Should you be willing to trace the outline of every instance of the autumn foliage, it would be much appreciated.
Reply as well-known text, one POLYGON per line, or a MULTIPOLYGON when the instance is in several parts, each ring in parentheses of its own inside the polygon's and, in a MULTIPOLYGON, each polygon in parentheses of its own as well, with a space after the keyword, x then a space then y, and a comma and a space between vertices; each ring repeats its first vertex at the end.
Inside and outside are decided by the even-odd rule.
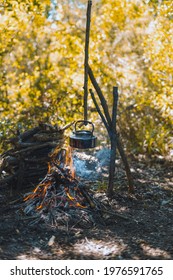
MULTIPOLYGON (((173 120, 173 76, 172 72, 173 64, 173 1, 103 0, 94 0, 92 7, 92 13, 90 47, 90 64, 111 108, 113 86, 118 86, 120 95, 119 101, 118 127, 128 151, 135 153, 170 155, 173 149, 173 136, 172 132, 173 120)), ((4 140, 21 126, 30 127, 41 121, 54 123, 64 123, 83 118, 83 70, 86 9, 87 1, 26 0, 22 1, 4 0, 0 7, 0 134, 1 150, 5 148, 4 140)), ((89 97, 89 108, 93 109, 93 103, 89 97)), ((99 118, 96 113, 90 114, 93 119, 99 118)))

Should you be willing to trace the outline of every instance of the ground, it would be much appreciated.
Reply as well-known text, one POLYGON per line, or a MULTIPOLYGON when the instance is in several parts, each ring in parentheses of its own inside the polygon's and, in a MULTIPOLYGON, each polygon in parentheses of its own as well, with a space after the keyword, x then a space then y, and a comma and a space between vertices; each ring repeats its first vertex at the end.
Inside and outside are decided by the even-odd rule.
MULTIPOLYGON (((30 221, 32 217, 21 216, 19 211, 21 198, 19 194, 8 195, 10 191, 0 186, 0 259, 61 259, 133 259, 148 259, 155 260, 162 259, 164 260, 173 259, 173 168, 172 162, 161 158, 148 161, 138 157, 130 161, 130 165, 134 180, 135 192, 132 196, 128 194, 126 177, 122 167, 118 166, 115 182, 115 193, 113 198, 110 202, 113 211, 115 215, 104 214, 103 219, 103 223, 95 224, 87 228, 74 227, 70 229, 65 226, 55 227, 43 224, 31 225, 30 221)), ((99 188, 96 195, 102 199, 108 202, 104 192, 103 183, 97 181, 93 184, 99 188)), ((23 187, 22 194, 26 191, 23 187)))

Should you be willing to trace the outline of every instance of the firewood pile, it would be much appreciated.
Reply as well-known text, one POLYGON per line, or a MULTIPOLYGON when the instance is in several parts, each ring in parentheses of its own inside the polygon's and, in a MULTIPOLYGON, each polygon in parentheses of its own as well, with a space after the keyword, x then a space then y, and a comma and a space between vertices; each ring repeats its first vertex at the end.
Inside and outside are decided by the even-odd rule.
POLYGON ((59 128, 57 125, 53 126, 49 124, 39 124, 39 125, 24 132, 14 137, 7 140, 7 141, 12 147, 0 156, 0 186, 10 186, 16 190, 20 190, 23 188, 32 187, 39 183, 41 179, 43 179, 47 172, 48 168, 48 163, 50 160, 52 151, 58 149, 63 146, 64 140, 64 131, 69 125, 63 128, 59 128))

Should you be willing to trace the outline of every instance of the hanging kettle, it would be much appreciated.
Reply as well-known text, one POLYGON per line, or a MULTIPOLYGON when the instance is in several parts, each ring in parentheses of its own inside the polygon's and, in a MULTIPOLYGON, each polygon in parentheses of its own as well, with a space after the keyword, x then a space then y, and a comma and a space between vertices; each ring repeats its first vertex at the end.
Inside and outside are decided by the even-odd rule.
POLYGON ((96 138, 93 134, 94 130, 94 126, 92 122, 88 121, 80 120, 78 121, 76 121, 75 125, 74 129, 75 128, 71 136, 70 137, 70 146, 74 148, 81 149, 85 149, 94 148, 96 147, 96 143, 97 137, 96 138), (88 124, 92 126, 91 130, 81 129, 83 130, 78 129, 77 126, 80 127, 84 125, 88 125, 88 124))

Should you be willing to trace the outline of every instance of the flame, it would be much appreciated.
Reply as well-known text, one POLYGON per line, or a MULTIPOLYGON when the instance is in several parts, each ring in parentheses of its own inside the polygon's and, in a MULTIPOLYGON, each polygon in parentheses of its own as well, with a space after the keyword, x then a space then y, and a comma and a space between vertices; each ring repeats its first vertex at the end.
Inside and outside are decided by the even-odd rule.
POLYGON ((50 153, 50 157, 53 159, 57 157, 58 153, 62 150, 61 149, 58 145, 53 151, 54 152, 50 153))
POLYGON ((76 199, 70 195, 68 191, 67 193, 67 196, 70 200, 74 201, 76 199))
POLYGON ((66 191, 67 196, 70 200, 70 201, 74 203, 69 206, 74 206, 82 208, 87 208, 87 206, 84 206, 80 203, 76 201, 78 199, 70 195, 69 191, 66 191))
POLYGON ((35 197, 40 195, 44 197, 46 193, 49 186, 51 186, 52 183, 50 181, 45 183, 42 183, 38 184, 36 188, 32 191, 34 192, 28 195, 29 196, 24 197, 24 201, 26 201, 30 199, 34 199, 35 197), (39 195, 38 193, 39 190, 39 195), (41 186, 41 190, 40 188, 41 186))
POLYGON ((48 174, 52 173, 51 172, 51 165, 49 161, 48 163, 48 174))
MULTIPOLYGON (((36 202, 35 209, 39 211, 47 205, 50 204, 48 203, 46 194, 48 190, 49 186, 50 188, 54 182, 54 181, 51 176, 50 176, 53 169, 53 166, 50 161, 48 164, 48 176, 39 183, 35 188, 32 193, 28 194, 24 199, 24 201, 35 199, 36 202)), ((67 204, 70 207, 78 207, 83 209, 88 207, 81 204, 85 204, 85 199, 79 188, 73 184, 72 185, 71 187, 66 185, 64 187, 64 194, 60 194, 60 196, 55 198, 57 201, 57 198, 62 205, 59 207, 66 207, 67 204)), ((68 176, 70 181, 73 183, 73 179, 75 179, 75 169, 73 165, 72 151, 73 151, 71 147, 70 147, 66 150, 64 149, 60 154, 58 147, 56 153, 51 156, 53 156, 57 155, 59 153, 59 154, 55 160, 56 164, 62 164, 63 162, 63 166, 67 172, 63 173, 62 176, 68 176)), ((60 205, 59 203, 58 206, 60 205)))
POLYGON ((33 194, 29 194, 28 196, 24 197, 24 199, 22 200, 27 201, 29 199, 31 199, 35 197, 35 195, 33 194))
POLYGON ((49 186, 51 186, 51 182, 46 182, 48 183, 44 186, 43 191, 43 195, 44 197, 46 193, 49 186))
POLYGON ((85 209, 83 208, 87 208, 87 206, 85 206, 81 205, 78 201, 75 206, 85 209))
POLYGON ((35 208, 38 210, 39 210, 43 208, 43 205, 41 204, 35 208))
POLYGON ((65 162, 66 166, 69 166, 70 170, 70 171, 72 178, 75 178, 76 176, 76 174, 73 162, 72 151, 73 151, 72 147, 68 147, 67 151, 66 152, 66 157, 65 162))

